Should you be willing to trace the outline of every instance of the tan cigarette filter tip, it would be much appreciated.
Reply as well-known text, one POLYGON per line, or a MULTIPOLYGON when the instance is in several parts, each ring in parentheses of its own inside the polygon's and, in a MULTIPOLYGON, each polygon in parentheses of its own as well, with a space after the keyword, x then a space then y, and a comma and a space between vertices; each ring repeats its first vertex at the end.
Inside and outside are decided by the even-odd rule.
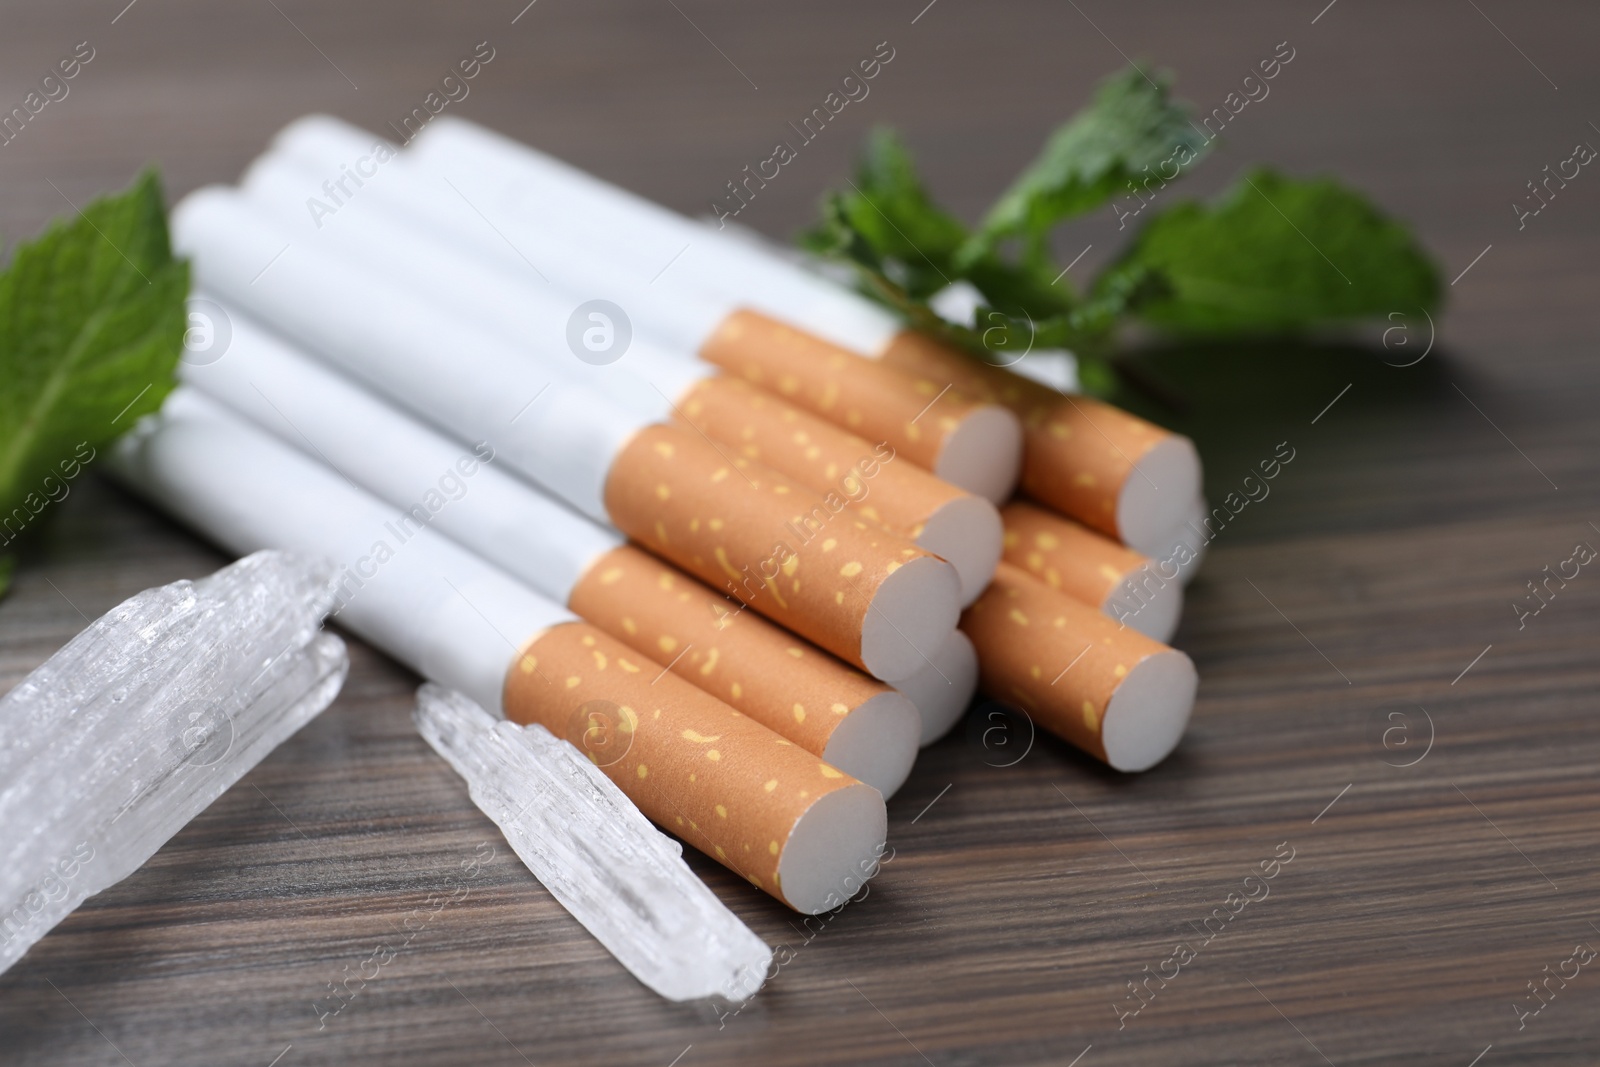
POLYGON ((1001 555, 1001 523, 994 506, 985 499, 953 485, 898 454, 888 441, 872 442, 735 377, 724 375, 698 381, 677 404, 678 418, 711 438, 724 442, 744 458, 759 462, 817 493, 847 501, 849 510, 915 543, 953 564, 961 581, 963 606, 976 599, 988 582, 1001 555))
POLYGON ((978 663, 972 641, 958 628, 929 664, 910 678, 895 684, 896 688, 915 704, 920 714, 922 728, 920 744, 924 747, 942 739, 957 722, 970 704, 977 687, 978 663))
POLYGON ((1003 508, 1005 561, 1023 569, 1045 585, 1081 601, 1157 641, 1168 641, 1179 624, 1183 603, 1183 584, 1176 564, 1164 565, 1076 522, 1029 503, 1016 501, 1003 508))
POLYGON ((631 544, 608 552, 592 564, 575 585, 567 604, 573 611, 627 645, 829 763, 891 796, 905 780, 915 759, 921 724, 917 707, 890 686, 869 677, 631 544))
POLYGON ((1177 527, 1159 540, 1158 545, 1151 553, 1155 565, 1163 575, 1177 570, 1180 583, 1187 585, 1197 576, 1208 549, 1209 541, 1214 534, 1211 527, 1212 513, 1206 500, 1200 496, 1193 504, 1177 527))
POLYGON ((1026 438, 1020 487, 1030 496, 1148 555, 1177 526, 1201 488, 1200 459, 1191 441, 1111 405, 1081 395, 1067 396, 1002 368, 990 366, 914 331, 905 331, 893 338, 883 355, 883 362, 909 372, 943 376, 974 397, 1005 405, 1021 419, 1026 438))
POLYGON ((898 369, 876 359, 870 359, 750 310, 739 310, 728 316, 700 349, 701 357, 869 440, 889 442, 900 453, 949 482, 996 503, 1008 497, 1015 485, 1022 458, 1022 432, 1016 417, 997 403, 971 400, 942 376, 898 369))
POLYGON ((882 680, 892 682, 911 675, 943 644, 959 615, 960 581, 951 564, 882 529, 832 507, 823 497, 790 483, 762 465, 724 454, 694 430, 674 425, 653 425, 639 431, 614 460, 605 489, 605 505, 615 524, 632 538, 717 589, 726 590, 761 613, 882 680))
POLYGON ((663 671, 590 624, 568 623, 547 630, 526 645, 508 670, 504 705, 514 722, 539 723, 585 752, 646 816, 796 910, 810 915, 837 906, 859 889, 864 872, 874 872, 886 837, 886 808, 878 791, 828 764, 675 675, 663 671))
POLYGON ((1190 716, 1198 678, 1190 658, 1110 619, 1082 603, 1046 587, 1021 570, 1003 561, 988 591, 963 615, 962 628, 977 649, 981 687, 988 695, 1021 708, 1038 724, 1121 771, 1143 771, 1167 756, 1178 743, 1190 716))

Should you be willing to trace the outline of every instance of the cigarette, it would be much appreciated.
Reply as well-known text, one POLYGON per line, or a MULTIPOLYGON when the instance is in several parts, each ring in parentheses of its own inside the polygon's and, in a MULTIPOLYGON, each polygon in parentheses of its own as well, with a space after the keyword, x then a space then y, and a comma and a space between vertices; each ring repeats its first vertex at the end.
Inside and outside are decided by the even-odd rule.
MULTIPOLYGON (((433 164, 456 158, 448 137, 438 144, 424 137, 401 158, 384 163, 377 176, 339 211, 358 214, 378 200, 422 228, 467 245, 521 279, 530 268, 516 247, 547 249, 539 273, 581 300, 602 292, 624 309, 636 327, 701 358, 690 363, 702 378, 715 371, 700 359, 761 380, 793 401, 871 440, 888 440, 899 452, 953 484, 997 502, 1009 495, 1020 467, 1022 435, 1014 416, 998 404, 973 402, 942 383, 910 378, 886 366, 859 359, 827 338, 806 334, 808 307, 779 320, 761 312, 765 261, 722 236, 709 237, 701 226, 584 176, 602 192, 597 196, 569 196, 575 187, 560 182, 548 189, 490 151, 484 164, 470 146, 460 165, 433 173, 433 164), (729 254, 757 269, 728 294, 701 276, 724 272, 729 254), (494 216, 494 229, 485 228, 478 210, 494 216), (765 351, 773 343, 783 346, 780 356, 765 351)), ((319 115, 295 122, 275 138, 273 154, 300 159, 311 174, 322 173, 374 145, 375 137, 319 115)), ((248 188, 289 185, 297 195, 286 197, 303 220, 307 175, 291 181, 264 159, 245 180, 248 188)), ((833 321, 853 307, 852 298, 821 283, 811 292, 818 321, 833 321)), ((881 322, 885 313, 864 304, 866 321, 881 322)), ((404 256, 391 265, 407 267, 404 256)))
POLYGON ((1198 681, 1190 658, 1110 619, 1089 606, 1045 586, 1020 569, 1002 561, 991 587, 963 616, 961 628, 973 642, 979 662, 980 688, 993 698, 1021 708, 1034 722, 1116 769, 1129 772, 1149 769, 1168 755, 1180 740, 1192 708, 1198 681))
POLYGON ((343 561, 341 623, 426 677, 520 723, 539 722, 585 751, 645 815, 798 911, 812 914, 843 903, 875 869, 886 836, 886 811, 880 794, 672 674, 654 675, 635 660, 632 650, 428 528, 380 554, 401 514, 324 467, 185 388, 171 396, 162 416, 122 439, 112 463, 123 480, 207 536, 240 553, 277 546, 343 561))
POLYGON ((851 893, 847 881, 854 872, 858 885, 886 836, 886 809, 879 791, 850 777, 669 672, 652 679, 646 671, 628 670, 630 650, 594 627, 579 623, 551 628, 527 645, 506 679, 505 702, 511 719, 525 724, 535 722, 570 740, 575 731, 603 753, 600 768, 654 821, 801 913, 813 914, 841 905, 851 893))
POLYGON ((1016 486, 1022 453, 1022 432, 1018 421, 1001 406, 975 404, 945 376, 903 371, 885 362, 868 359, 787 323, 748 308, 733 310, 698 350, 703 359, 863 436, 890 441, 908 457, 944 479, 997 503, 1007 498, 1016 486))
MULTIPOLYGON (((898 452, 886 438, 873 444, 703 364, 696 365, 642 336, 633 336, 623 364, 590 367, 574 360, 572 354, 526 341, 525 350, 538 359, 554 359, 570 370, 580 367, 596 385, 634 398, 642 410, 671 415, 712 438, 738 445, 738 452, 819 493, 855 501, 855 494, 870 490, 873 498, 854 510, 953 564, 961 580, 963 605, 976 598, 988 581, 1000 552, 1000 520, 986 500, 933 476, 913 459, 889 465, 898 452), (865 479, 851 472, 866 461, 875 473, 865 479)), ((312 224, 303 206, 310 178, 305 170, 281 154, 268 154, 252 165, 240 188, 246 197, 313 241, 329 242, 379 273, 423 290, 434 300, 475 321, 493 322, 511 339, 558 338, 565 333, 572 306, 543 286, 530 288, 447 243, 419 232, 404 220, 409 213, 374 211, 370 201, 353 202, 323 231, 312 224)), ((393 160, 386 181, 404 167, 404 160, 393 160)))
POLYGON ((987 365, 914 331, 904 331, 884 350, 883 361, 909 372, 943 376, 971 395, 1006 405, 1020 417, 1026 434, 1020 489, 1036 500, 1147 555, 1154 555, 1164 537, 1180 524, 1201 489, 1201 466, 1192 441, 1103 402, 1084 396, 1068 396, 1002 368, 987 365))
POLYGON ((225 357, 208 364, 181 364, 183 380, 402 511, 391 536, 403 541, 425 526, 434 528, 664 667, 671 669, 782 736, 890 796, 904 780, 914 762, 921 726, 920 710, 899 693, 752 613, 741 618, 737 605, 679 570, 623 543, 621 535, 577 514, 493 465, 493 450, 456 444, 236 313, 225 357))
POLYGON ((465 441, 486 441, 506 463, 592 518, 609 523, 697 577, 724 589, 784 626, 886 682, 908 677, 945 641, 959 613, 960 581, 952 565, 890 533, 844 517, 833 521, 826 538, 802 541, 788 529, 826 503, 823 499, 750 462, 727 456, 697 433, 616 403, 547 363, 535 363, 512 342, 441 312, 400 287, 368 276, 314 242, 296 241, 234 193, 212 187, 190 195, 173 212, 174 243, 192 257, 200 284, 465 441))
POLYGON ((1066 594, 1157 641, 1167 642, 1178 626, 1184 602, 1179 568, 1136 552, 1084 526, 1033 505, 1018 500, 1003 508, 1005 561, 1024 570, 1050 588, 1066 594))
MULTIPOLYGON (((895 423, 910 397, 887 398, 909 378, 921 390, 950 387, 976 401, 1002 404, 1020 416, 1026 432, 1021 485, 1029 495, 1147 554, 1175 526, 1200 490, 1200 463, 1191 441, 1107 405, 1081 397, 1067 397, 904 328, 884 310, 758 245, 703 227, 537 151, 460 119, 447 117, 429 126, 408 151, 414 158, 456 179, 470 173, 485 174, 481 188, 499 188, 504 209, 534 213, 547 231, 564 227, 576 239, 603 243, 641 272, 689 244, 695 261, 673 267, 708 293, 730 299, 748 294, 749 308, 732 313, 708 341, 698 342, 701 356, 770 388, 824 416, 872 437, 885 436, 869 419, 895 423), (875 377, 850 355, 878 361, 875 377), (863 421, 860 427, 850 424, 851 410, 863 421), (901 378, 883 374, 884 367, 902 372, 901 378), (848 376, 829 371, 848 366, 848 376)), ((962 473, 934 468, 947 481, 984 493, 962 473)), ((991 443, 1001 431, 997 421, 966 432, 991 443)), ((907 455, 927 446, 927 440, 907 443, 907 455)), ((1009 493, 988 496, 997 503, 1009 493)))
POLYGON ((1158 541, 1151 555, 1159 571, 1164 574, 1176 569, 1179 582, 1186 585, 1197 576, 1211 539, 1217 533, 1210 526, 1211 515, 1208 503, 1203 496, 1198 496, 1177 526, 1158 541))

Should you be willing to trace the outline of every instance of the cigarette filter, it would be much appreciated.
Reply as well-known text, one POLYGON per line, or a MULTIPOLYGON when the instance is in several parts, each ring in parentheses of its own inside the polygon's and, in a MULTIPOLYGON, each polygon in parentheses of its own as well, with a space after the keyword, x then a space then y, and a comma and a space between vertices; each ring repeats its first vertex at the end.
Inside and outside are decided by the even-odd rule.
POLYGON ((654 659, 670 663, 676 673, 806 750, 879 789, 888 798, 909 775, 923 724, 917 705, 896 690, 850 669, 827 653, 754 616, 742 614, 729 600, 638 548, 623 545, 604 556, 577 583, 567 603, 582 616, 654 659))
POLYGON ((885 681, 907 677, 945 640, 959 610, 959 579, 950 564, 898 538, 843 522, 830 537, 839 555, 815 542, 792 546, 784 539, 786 527, 823 504, 820 498, 753 464, 734 465, 698 433, 661 424, 604 398, 578 380, 536 365, 500 336, 457 320, 362 272, 314 242, 294 241, 236 194, 209 188, 188 197, 173 213, 174 242, 193 257, 201 283, 235 306, 269 322, 319 355, 464 440, 486 442, 504 462, 593 518, 611 523, 700 578, 728 588, 762 613, 885 681), (786 572, 781 590, 772 568, 805 568, 805 579, 786 572))
POLYGON ((992 367, 911 330, 899 333, 884 352, 883 361, 904 371, 943 377, 974 396, 1004 404, 1021 418, 1025 435, 1021 490, 1045 504, 1148 555, 1168 532, 1179 524, 1201 488, 1200 462, 1191 441, 1103 402, 1083 396, 1068 396, 999 367, 992 367))
POLYGON ((882 846, 886 833, 886 811, 881 794, 669 672, 651 673, 632 658, 632 650, 588 624, 572 623, 548 629, 527 644, 506 679, 504 704, 511 719, 525 724, 535 722, 589 750, 604 773, 651 819, 800 912, 812 914, 840 905, 847 871, 838 862, 847 856, 859 858, 882 846))
POLYGON ((1157 641, 1167 642, 1179 623, 1183 601, 1182 585, 1177 567, 1162 568, 1157 562, 1077 523, 1029 503, 1015 501, 1003 509, 1005 559, 1049 587, 1066 594, 1157 641))
POLYGON ((1085 604, 1048 588, 1021 570, 1003 561, 990 588, 963 616, 961 628, 972 641, 978 656, 981 689, 993 698, 1018 706, 1041 726, 1120 771, 1141 771, 1155 765, 1175 748, 1189 719, 1198 680, 1190 658, 1110 619, 1085 604))
POLYGON ((904 371, 888 363, 868 359, 789 324, 750 309, 734 310, 699 349, 708 361, 869 439, 889 441, 919 465, 996 503, 1009 496, 1017 481, 1017 465, 1002 467, 992 459, 998 454, 1021 456, 1021 431, 1015 418, 998 405, 975 404, 944 375, 904 371))
POLYGON ((921 713, 922 730, 920 744, 924 747, 944 737, 959 720, 968 707, 976 689, 978 677, 978 661, 972 641, 958 628, 925 667, 909 678, 896 684, 896 688, 916 705, 921 713))
POLYGON ((227 351, 214 363, 181 365, 182 378, 285 442, 318 459, 401 511, 391 535, 405 541, 425 526, 436 529, 660 664, 666 665, 796 744, 891 796, 914 761, 921 724, 920 710, 900 694, 707 588, 671 566, 623 544, 621 535, 579 515, 493 465, 492 450, 458 445, 278 339, 241 314, 234 314, 227 351), (784 695, 804 690, 805 701, 784 695))
MULTIPOLYGON (((719 377, 700 380, 685 393, 676 408, 680 421, 736 448, 741 456, 757 461, 823 495, 829 507, 848 504, 851 511, 953 563, 961 580, 963 605, 976 598, 989 581, 1001 552, 1001 522, 991 503, 956 487, 911 462, 901 461, 888 441, 869 442, 736 378, 719 377)), ((809 518, 807 526, 825 527, 830 512, 809 518)))
POLYGON ((1176 569, 1181 583, 1186 585, 1196 577, 1211 540, 1216 532, 1211 525, 1211 511, 1204 497, 1199 495, 1186 512, 1180 524, 1159 540, 1151 555, 1160 573, 1165 574, 1176 569))
POLYGON ((753 462, 725 457, 691 430, 655 424, 639 431, 620 453, 606 487, 606 507, 616 525, 644 545, 710 583, 716 583, 766 616, 890 682, 909 676, 949 633, 942 628, 959 601, 959 582, 950 564, 865 521, 843 515, 816 531, 804 519, 827 504, 753 462), (742 483, 734 493, 724 491, 728 482, 742 483), (907 641, 906 628, 914 628, 918 638, 907 641))
POLYGON ((287 548, 332 558, 344 565, 339 621, 434 682, 458 689, 518 722, 539 722, 585 751, 646 815, 800 912, 814 913, 843 903, 882 850, 887 816, 879 793, 671 674, 656 680, 631 650, 428 528, 397 545, 391 531, 402 515, 331 471, 187 390, 177 391, 159 416, 121 442, 113 461, 122 479, 208 536, 236 551, 287 548))

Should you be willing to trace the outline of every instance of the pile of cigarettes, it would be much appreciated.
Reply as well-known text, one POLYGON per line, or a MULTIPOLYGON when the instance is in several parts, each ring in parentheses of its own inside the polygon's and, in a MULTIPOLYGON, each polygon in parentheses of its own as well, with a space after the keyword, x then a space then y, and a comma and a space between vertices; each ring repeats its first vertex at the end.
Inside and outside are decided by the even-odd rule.
POLYGON ((202 533, 240 554, 270 547, 318 554, 340 563, 339 622, 419 673, 518 723, 538 723, 581 748, 649 819, 803 914, 834 906, 884 849, 887 798, 906 780, 918 750, 947 733, 979 689, 1096 758, 1124 772, 1151 768, 1179 743, 1198 681, 1190 658, 1167 646, 1199 558, 1200 464, 1192 443, 1130 414, 946 348, 783 252, 679 216, 495 133, 443 116, 402 151, 335 119, 314 115, 289 125, 237 186, 199 189, 173 210, 173 239, 198 279, 181 389, 117 449, 118 476, 202 533))

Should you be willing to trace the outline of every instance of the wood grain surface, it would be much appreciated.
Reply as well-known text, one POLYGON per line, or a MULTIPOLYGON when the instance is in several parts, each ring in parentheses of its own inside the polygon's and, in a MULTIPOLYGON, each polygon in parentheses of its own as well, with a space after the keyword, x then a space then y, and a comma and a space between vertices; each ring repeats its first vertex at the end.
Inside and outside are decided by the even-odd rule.
MULTIPOLYGON (((1520 231, 1510 203, 1578 141, 1600 142, 1593 5, 1477 2, 937 3, 479 2, 35 1, 0 11, 0 105, 7 109, 80 40, 97 50, 77 80, 0 151, 0 228, 12 239, 155 161, 174 195, 236 175, 281 124, 318 109, 376 128, 407 113, 480 40, 496 54, 456 109, 683 210, 697 212, 883 40, 896 55, 871 86, 739 218, 779 236, 804 222, 873 123, 900 126, 942 197, 970 218, 1124 54, 1175 68, 1181 95, 1209 111, 1284 40, 1296 51, 1266 98, 1240 113, 1188 192, 1209 195, 1250 161, 1346 176, 1416 225, 1454 283, 1430 353, 1430 323, 1400 307, 1383 342, 1145 352, 1140 367, 1189 404, 1176 421, 1200 442, 1213 497, 1287 441, 1295 460, 1216 540, 1177 637, 1203 675, 1193 726, 1177 754, 1148 775, 1122 778, 988 706, 924 755, 889 811, 893 858, 863 901, 810 926, 698 856, 693 866, 788 962, 738 1015, 664 1003, 632 980, 533 880, 408 722, 415 677, 353 640, 351 680, 335 704, 175 837, 141 871, 85 904, 0 979, 0 1062, 16 1064, 602 1064, 693 1067, 716 1064, 1337 1064, 1591 1064, 1600 1059, 1600 967, 1582 968, 1533 1016, 1528 984, 1560 969, 1579 943, 1600 946, 1597 574, 1586 569, 1521 630, 1510 604, 1581 540, 1600 545, 1600 365, 1594 360, 1600 177, 1583 173, 1520 231), (431 910, 483 841, 497 849, 461 901, 431 910), (329 986, 364 971, 379 945, 393 954, 335 1016, 329 986), (1263 897, 1245 878, 1290 850, 1263 897)), ((13 684, 95 616, 142 588, 214 570, 226 557, 95 476, 83 478, 27 553, 0 612, 0 688, 13 684)), ((1069 229, 1059 251, 1092 268, 1120 243, 1109 210, 1069 229)))

